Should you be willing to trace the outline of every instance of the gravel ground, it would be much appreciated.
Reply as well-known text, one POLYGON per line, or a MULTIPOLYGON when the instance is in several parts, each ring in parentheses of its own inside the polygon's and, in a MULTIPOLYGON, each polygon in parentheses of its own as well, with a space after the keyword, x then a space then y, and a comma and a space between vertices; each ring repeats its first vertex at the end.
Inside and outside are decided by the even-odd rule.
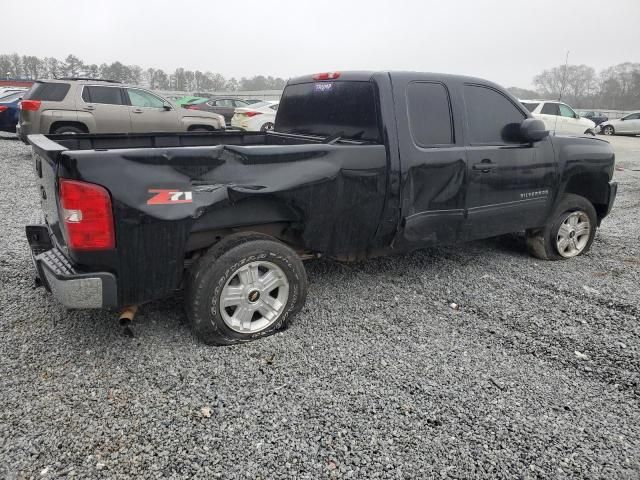
POLYGON ((521 236, 507 236, 450 248, 439 248, 353 265, 317 261, 307 264, 311 286, 306 307, 287 331, 251 344, 227 348, 210 348, 196 341, 185 323, 180 297, 144 306, 134 323, 135 339, 124 337, 113 313, 65 310, 41 289, 33 289, 31 268, 22 227, 37 203, 28 147, 4 136, 0 141, 3 176, 0 203, 4 217, 0 242, 0 478, 8 478, 416 478, 640 478, 640 294, 640 138, 612 138, 622 170, 615 173, 621 188, 612 214, 603 223, 590 254, 565 262, 541 262, 527 255, 521 236))

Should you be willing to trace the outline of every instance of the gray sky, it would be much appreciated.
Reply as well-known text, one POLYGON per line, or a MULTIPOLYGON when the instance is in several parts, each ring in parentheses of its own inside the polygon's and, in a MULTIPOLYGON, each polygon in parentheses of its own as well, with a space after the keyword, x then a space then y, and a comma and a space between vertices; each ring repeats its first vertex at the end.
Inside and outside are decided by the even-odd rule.
POLYGON ((196 1, 190 0, 115 0, 105 1, 19 0, 2 5, 1 16, 13 20, 2 23, 0 30, 0 52, 64 58, 71 52, 89 63, 120 61, 145 67, 157 67, 170 71, 180 66, 187 69, 218 72, 227 77, 252 76, 258 74, 286 77, 328 70, 379 69, 430 71, 476 75, 509 86, 531 87, 531 78, 543 69, 564 63, 566 51, 570 51, 569 63, 590 65, 598 69, 626 61, 640 62, 640 0, 356 0, 257 0, 196 1))

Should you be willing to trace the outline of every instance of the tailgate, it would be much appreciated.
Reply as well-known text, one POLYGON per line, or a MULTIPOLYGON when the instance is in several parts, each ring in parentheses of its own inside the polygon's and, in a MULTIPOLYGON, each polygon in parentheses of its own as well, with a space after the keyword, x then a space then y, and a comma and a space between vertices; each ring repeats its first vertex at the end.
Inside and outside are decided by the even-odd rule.
POLYGON ((33 158, 38 194, 40 200, 41 208, 45 221, 48 226, 53 237, 54 243, 61 245, 65 245, 65 241, 60 227, 57 194, 58 184, 57 180, 58 156, 60 152, 67 149, 41 135, 30 135, 29 141, 33 147, 33 158))

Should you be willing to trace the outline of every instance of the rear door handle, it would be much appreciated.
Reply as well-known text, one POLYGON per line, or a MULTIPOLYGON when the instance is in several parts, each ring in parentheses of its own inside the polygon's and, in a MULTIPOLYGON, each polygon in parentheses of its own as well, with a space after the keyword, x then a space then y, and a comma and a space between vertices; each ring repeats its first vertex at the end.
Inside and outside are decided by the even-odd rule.
POLYGON ((479 170, 484 173, 488 172, 493 169, 497 168, 498 165, 496 163, 492 163, 489 159, 485 159, 480 163, 473 164, 472 168, 475 170, 479 170))
POLYGON ((84 110, 95 110, 95 106, 91 105, 88 105, 84 107, 84 110))
POLYGON ((139 108, 134 109, 132 110, 134 114, 135 113, 143 113, 143 110, 139 108))

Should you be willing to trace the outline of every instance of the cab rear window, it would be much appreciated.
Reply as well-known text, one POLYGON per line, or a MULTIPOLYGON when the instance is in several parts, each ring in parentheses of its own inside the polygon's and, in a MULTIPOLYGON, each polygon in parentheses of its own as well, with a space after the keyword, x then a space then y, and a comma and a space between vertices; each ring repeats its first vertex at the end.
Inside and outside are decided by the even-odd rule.
POLYGON ((286 133, 313 135, 326 137, 336 135, 346 139, 350 139, 380 142, 380 131, 376 106, 376 95, 372 82, 356 81, 323 81, 290 85, 286 87, 280 103, 276 120, 276 131, 286 133))
POLYGON ((36 82, 23 98, 23 99, 28 100, 53 101, 62 101, 66 96, 70 88, 70 84, 61 83, 36 82))

